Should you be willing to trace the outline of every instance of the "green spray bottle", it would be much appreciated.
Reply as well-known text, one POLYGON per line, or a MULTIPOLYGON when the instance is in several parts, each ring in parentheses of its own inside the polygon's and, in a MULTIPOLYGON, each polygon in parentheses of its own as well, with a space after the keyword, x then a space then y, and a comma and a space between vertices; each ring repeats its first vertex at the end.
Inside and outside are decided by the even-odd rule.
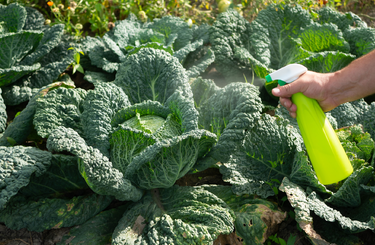
MULTIPOLYGON (((353 172, 352 166, 333 128, 316 100, 307 97, 300 92, 299 93, 293 94, 291 98, 293 103, 297 105, 297 122, 302 136, 311 162, 318 178, 321 183, 325 185, 333 184, 346 178, 353 172)), ((290 64, 266 76, 267 83, 277 79, 280 86, 290 83, 297 79, 308 70, 307 68, 299 64, 290 64)))

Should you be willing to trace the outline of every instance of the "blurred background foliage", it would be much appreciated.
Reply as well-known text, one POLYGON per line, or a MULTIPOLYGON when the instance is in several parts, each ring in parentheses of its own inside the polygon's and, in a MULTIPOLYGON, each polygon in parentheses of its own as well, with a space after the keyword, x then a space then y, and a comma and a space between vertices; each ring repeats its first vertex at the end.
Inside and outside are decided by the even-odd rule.
POLYGON ((66 31, 71 34, 77 37, 86 36, 101 36, 113 27, 115 22, 127 18, 130 13, 134 14, 141 20, 145 22, 168 15, 178 16, 191 23, 199 24, 204 23, 212 24, 215 20, 216 16, 229 8, 234 8, 247 19, 251 21, 257 16, 258 12, 270 4, 275 3, 299 4, 304 8, 313 12, 318 8, 326 5, 344 12, 351 11, 359 15, 369 22, 374 21, 375 9, 375 0, 231 0, 128 0, 32 0, 0 0, 0 3, 6 5, 15 2, 40 10, 44 15, 47 20, 47 24, 52 25, 62 23, 66 25, 66 31))

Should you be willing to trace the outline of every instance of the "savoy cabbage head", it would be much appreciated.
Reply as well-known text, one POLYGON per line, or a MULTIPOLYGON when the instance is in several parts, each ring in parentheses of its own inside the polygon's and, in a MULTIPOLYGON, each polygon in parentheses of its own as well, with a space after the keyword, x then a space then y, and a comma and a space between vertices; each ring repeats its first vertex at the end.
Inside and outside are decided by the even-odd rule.
POLYGON ((0 79, 0 85, 3 91, 2 95, 7 105, 16 105, 27 100, 42 87, 51 83, 66 69, 73 60, 72 52, 67 49, 72 45, 64 35, 64 25, 61 24, 50 27, 44 25, 44 18, 37 10, 14 3, 0 9, 0 21, 3 25, 0 29, 0 79))
POLYGON ((88 91, 63 86, 50 91, 36 100, 35 115, 32 120, 39 137, 48 138, 47 147, 52 151, 67 151, 79 157, 81 174, 92 189, 99 194, 111 195, 121 200, 140 200, 143 189, 166 188, 171 187, 176 181, 187 173, 196 164, 196 160, 205 156, 216 142, 216 135, 206 130, 198 129, 198 113, 194 106, 193 94, 188 83, 188 77, 185 70, 176 58, 162 50, 146 48, 130 56, 121 66, 113 83, 96 83, 95 89, 88 91), (102 178, 103 174, 109 178, 102 178))

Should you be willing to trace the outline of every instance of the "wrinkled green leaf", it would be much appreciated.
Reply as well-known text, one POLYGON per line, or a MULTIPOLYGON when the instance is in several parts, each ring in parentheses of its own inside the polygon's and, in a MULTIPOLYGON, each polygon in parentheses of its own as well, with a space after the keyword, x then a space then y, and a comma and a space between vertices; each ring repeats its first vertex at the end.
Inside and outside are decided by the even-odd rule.
POLYGON ((33 121, 34 126, 37 131, 38 135, 46 139, 55 128, 61 126, 69 127, 74 129, 82 135, 83 135, 83 131, 81 119, 81 115, 84 109, 83 106, 83 102, 87 94, 85 90, 77 88, 78 89, 73 89, 62 87, 60 87, 49 92, 44 96, 40 98, 35 102, 37 102, 35 114, 33 121))
POLYGON ((121 172, 114 168, 108 158, 103 155, 100 151, 87 145, 85 141, 72 129, 61 127, 57 127, 50 135, 47 141, 47 148, 51 151, 55 151, 59 152, 63 151, 67 151, 79 157, 79 169, 82 176, 91 189, 95 192, 102 195, 111 195, 120 200, 128 200, 137 201, 142 197, 143 193, 138 188, 131 184, 129 180, 125 178, 121 172))
MULTIPOLYGON (((19 62, 30 52, 37 47, 43 36, 43 32, 37 31, 21 31, 23 32, 5 34, 0 36, 0 69, 10 68, 19 62)), ((6 84, 3 80, 0 84, 1 87, 6 84)))
POLYGON ((113 197, 94 194, 74 197, 71 199, 60 199, 56 198, 50 199, 46 198, 37 200, 28 200, 21 197, 17 198, 14 198, 4 210, 0 212, 0 221, 5 223, 5 225, 11 229, 18 230, 24 228, 33 231, 41 232, 45 230, 54 229, 82 224, 97 214, 108 206, 113 199, 113 197))
POLYGON ((109 151, 110 147, 109 140, 109 136, 112 129, 111 124, 111 120, 120 109, 131 105, 122 89, 111 83, 97 83, 94 90, 89 90, 83 104, 83 112, 80 117, 87 144, 100 150, 105 156, 109 156, 109 151))
POLYGON ((131 103, 139 103, 146 100, 158 101, 162 104, 178 89, 185 91, 188 88, 186 70, 179 64, 178 60, 163 50, 157 50, 149 48, 145 48, 130 56, 125 62, 121 64, 114 83, 123 89, 128 96, 131 103))
MULTIPOLYGON (((12 3, 5 7, 0 9, 0 22, 5 22, 5 26, 6 32, 18 32, 22 30, 25 24, 26 18, 27 18, 27 14, 26 9, 17 3, 12 3)), ((2 47, 1 45, 0 43, 0 47, 2 47)))
POLYGON ((233 219, 231 211, 223 201, 211 193, 199 187, 181 187, 175 186, 169 189, 153 190, 151 194, 149 193, 126 212, 120 221, 113 235, 112 244, 155 244, 159 243, 166 244, 210 244, 217 238, 219 234, 230 234, 233 230, 233 219))
POLYGON ((233 153, 230 159, 222 165, 220 171, 223 175, 224 180, 230 182, 233 186, 233 192, 238 195, 245 194, 257 194, 264 198, 275 194, 269 184, 272 183, 272 179, 276 179, 280 181, 286 176, 290 175, 293 169, 293 161, 296 152, 301 151, 301 141, 296 134, 295 130, 287 125, 287 122, 279 118, 273 118, 267 114, 263 114, 260 120, 257 121, 254 126, 248 129, 243 140, 243 143, 237 151, 233 153))
POLYGON ((58 45, 61 40, 62 34, 63 36, 64 28, 65 27, 63 24, 59 24, 51 27, 44 31, 44 33, 43 37, 40 41, 37 48, 30 54, 23 59, 20 63, 20 65, 31 65, 38 61, 43 57, 49 53, 52 49, 58 45))
POLYGON ((40 150, 36 148, 20 146, 8 147, 0 146, 0 156, 1 154, 0 165, 1 170, 0 179, 0 210, 5 208, 10 198, 16 195, 21 188, 28 185, 32 175, 40 176, 47 171, 48 168, 51 163, 52 154, 49 152, 40 150))
POLYGON ((294 210, 296 214, 296 221, 300 223, 310 223, 314 220, 310 214, 311 210, 318 216, 326 221, 331 222, 338 222, 342 229, 347 229, 353 232, 359 232, 368 229, 374 230, 375 226, 375 221, 374 217, 370 217, 365 221, 353 220, 345 216, 335 209, 329 206, 323 202, 319 196, 314 192, 309 193, 311 194, 306 193, 302 188, 285 178, 281 184, 279 189, 287 194, 290 204, 295 208, 294 210))
POLYGON ((79 244, 102 245, 110 244, 112 239, 112 234, 128 205, 124 205, 117 208, 113 208, 109 210, 100 213, 94 217, 85 222, 84 224, 71 228, 68 233, 64 235, 62 239, 57 245, 65 245, 68 243, 71 245, 79 244))
POLYGON ((37 176, 33 175, 30 179, 30 183, 25 187, 21 189, 19 193, 20 193, 24 196, 35 197, 58 197, 62 196, 67 193, 74 192, 78 190, 83 190, 89 188, 79 172, 78 165, 78 158, 74 156, 55 154, 52 155, 51 164, 47 171, 42 174, 43 175, 37 176))

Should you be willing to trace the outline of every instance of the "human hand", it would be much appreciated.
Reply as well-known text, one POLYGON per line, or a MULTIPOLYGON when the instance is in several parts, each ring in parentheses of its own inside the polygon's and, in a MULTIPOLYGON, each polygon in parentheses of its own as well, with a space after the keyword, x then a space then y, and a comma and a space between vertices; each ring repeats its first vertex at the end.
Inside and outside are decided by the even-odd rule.
POLYGON ((327 73, 323 74, 310 71, 309 70, 292 83, 277 87, 272 90, 272 94, 275 96, 280 97, 280 103, 288 110, 291 117, 296 118, 297 114, 297 106, 292 102, 291 97, 294 93, 302 92, 306 96, 310 98, 316 99, 320 105, 323 111, 327 111, 331 110, 336 107, 340 104, 335 100, 334 96, 330 96, 329 83, 334 77, 334 73, 327 73))

